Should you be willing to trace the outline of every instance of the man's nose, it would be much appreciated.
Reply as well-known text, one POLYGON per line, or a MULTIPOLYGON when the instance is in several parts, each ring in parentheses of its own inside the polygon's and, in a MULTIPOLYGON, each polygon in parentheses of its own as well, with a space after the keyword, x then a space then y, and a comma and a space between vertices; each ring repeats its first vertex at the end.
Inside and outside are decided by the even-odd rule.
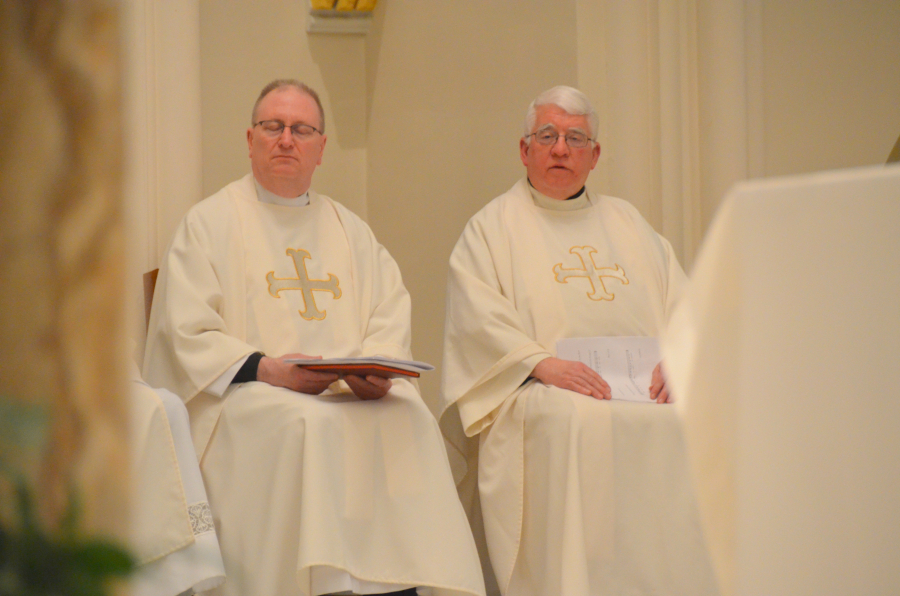
POLYGON ((551 152, 556 155, 565 155, 569 153, 569 147, 565 136, 560 135, 552 146, 551 148, 551 152))
POLYGON ((285 126, 278 138, 279 144, 285 147, 293 146, 294 141, 291 128, 285 126))

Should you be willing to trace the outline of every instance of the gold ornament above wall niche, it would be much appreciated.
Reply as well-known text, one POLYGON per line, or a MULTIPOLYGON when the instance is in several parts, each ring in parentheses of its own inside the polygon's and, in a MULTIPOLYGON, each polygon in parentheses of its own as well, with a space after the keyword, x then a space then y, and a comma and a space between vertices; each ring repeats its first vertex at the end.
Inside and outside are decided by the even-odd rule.
POLYGON ((310 0, 310 13, 307 23, 307 33, 354 34, 366 34, 371 26, 372 12, 378 0, 310 0))
POLYGON ((310 0, 312 10, 329 10, 358 11, 369 11, 373 10, 378 0, 310 0))

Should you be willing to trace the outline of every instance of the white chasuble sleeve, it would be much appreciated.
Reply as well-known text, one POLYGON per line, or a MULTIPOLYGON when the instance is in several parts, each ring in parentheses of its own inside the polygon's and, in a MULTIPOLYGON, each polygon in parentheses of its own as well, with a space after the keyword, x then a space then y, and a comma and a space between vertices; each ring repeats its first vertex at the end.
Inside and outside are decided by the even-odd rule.
POLYGON ((329 204, 334 208, 339 218, 354 256, 354 286, 360 293, 359 307, 360 335, 362 339, 360 350, 362 356, 380 355, 405 359, 411 358, 410 348, 411 338, 410 329, 411 307, 410 297, 403 283, 399 268, 385 247, 378 243, 370 228, 357 216, 338 203, 329 200, 329 204))
POLYGON ((238 243, 228 241, 228 237, 237 237, 237 219, 231 212, 234 208, 227 199, 231 186, 191 208, 177 229, 167 254, 160 268, 149 325, 143 375, 151 385, 165 387, 189 401, 241 358, 258 349, 245 341, 244 312, 240 306, 244 301, 229 295, 244 289, 243 267, 217 267, 217 263, 243 263, 244 256, 238 243), (225 314, 226 306, 234 310, 225 314))
POLYGON ((636 229, 642 231, 648 240, 643 245, 648 251, 647 262, 653 264, 658 279, 659 293, 663 301, 662 305, 664 320, 659 322, 659 330, 664 330, 667 324, 683 294, 687 282, 687 278, 679 262, 671 244, 666 238, 659 234, 644 220, 633 206, 626 204, 636 229))
POLYGON ((495 210, 486 217, 471 219, 451 255, 445 328, 442 391, 445 410, 453 404, 457 405, 465 433, 470 437, 478 434, 492 423, 503 402, 526 380, 536 364, 553 353, 550 346, 543 346, 534 339, 516 306, 516 290, 505 228, 495 210))

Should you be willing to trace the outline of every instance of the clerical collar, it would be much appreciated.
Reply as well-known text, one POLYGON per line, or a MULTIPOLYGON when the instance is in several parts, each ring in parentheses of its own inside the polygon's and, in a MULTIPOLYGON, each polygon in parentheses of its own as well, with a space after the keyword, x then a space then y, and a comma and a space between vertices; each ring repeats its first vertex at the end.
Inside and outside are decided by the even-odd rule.
POLYGON ((588 194, 584 187, 577 193, 571 197, 565 200, 559 200, 551 198, 536 190, 529 182, 529 190, 536 205, 542 208, 559 211, 573 211, 589 207, 591 205, 588 194))
POLYGON ((308 192, 294 198, 287 198, 281 197, 267 190, 254 178, 258 200, 264 203, 285 206, 293 206, 300 207, 308 205, 310 201, 308 192))

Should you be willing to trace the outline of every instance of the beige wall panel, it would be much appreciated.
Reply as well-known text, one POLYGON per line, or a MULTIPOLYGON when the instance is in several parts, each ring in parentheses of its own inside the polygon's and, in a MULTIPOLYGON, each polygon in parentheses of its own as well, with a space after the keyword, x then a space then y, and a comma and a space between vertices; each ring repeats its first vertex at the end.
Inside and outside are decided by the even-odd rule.
POLYGON ((157 267, 183 214, 201 196, 201 117, 200 94, 199 8, 196 0, 133 0, 122 4, 123 58, 124 65, 123 102, 125 141, 124 186, 129 248, 128 272, 126 277, 128 334, 137 344, 135 359, 142 360, 146 320, 144 312, 142 274, 157 267))
MULTIPOLYGON (((525 173, 517 152, 525 110, 535 95, 554 84, 576 84, 575 2, 494 2, 469 5, 452 2, 424 2, 409 0, 387 0, 377 5, 375 29, 368 39, 370 95, 368 162, 369 220, 377 236, 398 262, 413 300, 413 355, 437 365, 441 364, 446 276, 450 253, 467 220, 488 201, 509 188, 525 173)), ((439 389, 439 372, 424 375, 421 384, 426 401, 433 402, 439 389)))
MULTIPOLYGON (((329 143, 313 186, 365 216, 399 263, 413 298, 414 350, 417 357, 440 363, 447 256, 467 219, 491 198, 509 187, 523 172, 516 150, 524 107, 537 92, 559 82, 583 86, 600 109, 604 149, 593 186, 634 202, 656 226, 672 238, 689 266, 695 245, 730 184, 749 175, 773 175, 883 162, 900 130, 900 71, 893 57, 900 54, 900 5, 890 1, 817 4, 814 12, 805 3, 758 0, 713 3, 703 0, 673 16, 614 1, 500 2, 481 4, 475 13, 454 3, 389 0, 379 3, 369 36, 307 36, 305 3, 280 0, 221 2, 201 0, 201 26, 203 134, 203 196, 249 171, 245 139, 250 107, 262 85, 278 76, 298 76, 323 92, 329 143), (696 52, 698 95, 693 97, 689 84, 677 91, 684 102, 683 114, 692 115, 697 100, 696 123, 686 122, 681 143, 688 149, 693 134, 699 135, 700 158, 696 175, 686 157, 683 188, 689 194, 695 179, 702 197, 702 222, 691 203, 658 197, 659 180, 624 175, 617 163, 630 155, 643 168, 657 159, 640 154, 660 126, 657 95, 666 90, 650 78, 631 82, 648 93, 641 118, 614 102, 625 94, 619 82, 612 91, 610 77, 627 81, 629 65, 642 64, 652 73, 677 50, 684 77, 691 76, 691 55, 696 52), (667 47, 637 43, 631 51, 621 31, 626 24, 667 47), (677 17, 684 37, 666 42, 677 17), (693 44, 692 19, 696 19, 696 48, 693 44)), ((427 394, 437 391, 438 373, 422 380, 427 394)))
POLYGON ((250 171, 246 135, 253 103, 262 87, 274 78, 299 78, 319 92, 326 112, 327 147, 323 161, 314 178, 313 189, 331 196, 365 218, 365 74, 364 36, 327 36, 306 34, 307 2, 281 0, 231 1, 201 0, 200 5, 201 25, 200 29, 203 126, 203 197, 250 171))
POLYGON ((697 99, 697 59, 696 6, 693 0, 675 3, 661 3, 651 0, 577 0, 578 59, 578 87, 591 98, 597 109, 600 121, 598 136, 602 149, 601 157, 588 182, 592 189, 625 199, 636 206, 656 230, 668 238, 682 264, 688 268, 701 236, 700 219, 697 99))
MULTIPOLYGON (((609 178, 609 188, 602 191, 625 199, 635 205, 657 230, 661 230, 659 163, 659 125, 657 49, 658 38, 653 29, 656 22, 654 11, 648 3, 632 1, 605 1, 601 20, 594 25, 595 34, 604 41, 608 50, 603 63, 591 66, 590 55, 579 55, 582 71, 598 67, 605 67, 607 81, 602 98, 591 97, 599 110, 604 110, 604 127, 600 138, 607 141, 603 148, 603 162, 599 164, 609 178)), ((579 29, 589 27, 588 23, 580 23, 579 29)))
POLYGON ((747 178, 749 162, 747 86, 746 35, 745 2, 738 0, 697 0, 698 110, 700 196, 703 231, 707 229, 723 197, 735 183, 747 178))
POLYGON ((884 163, 900 132, 900 4, 895 0, 836 1, 811 3, 795 1, 765 0, 762 12, 765 162, 765 175, 769 176, 884 163))
MULTIPOLYGON (((150 108, 153 112, 153 136, 149 149, 154 153, 150 173, 154 181, 151 188, 156 202, 156 232, 154 261, 161 259, 185 211, 194 203, 201 190, 202 149, 201 144, 202 129, 199 79, 200 59, 198 34, 199 16, 196 0, 158 0, 145 3, 148 14, 150 33, 147 50, 151 51, 148 86, 150 108)), ((158 261, 147 268, 158 267, 158 261)))

